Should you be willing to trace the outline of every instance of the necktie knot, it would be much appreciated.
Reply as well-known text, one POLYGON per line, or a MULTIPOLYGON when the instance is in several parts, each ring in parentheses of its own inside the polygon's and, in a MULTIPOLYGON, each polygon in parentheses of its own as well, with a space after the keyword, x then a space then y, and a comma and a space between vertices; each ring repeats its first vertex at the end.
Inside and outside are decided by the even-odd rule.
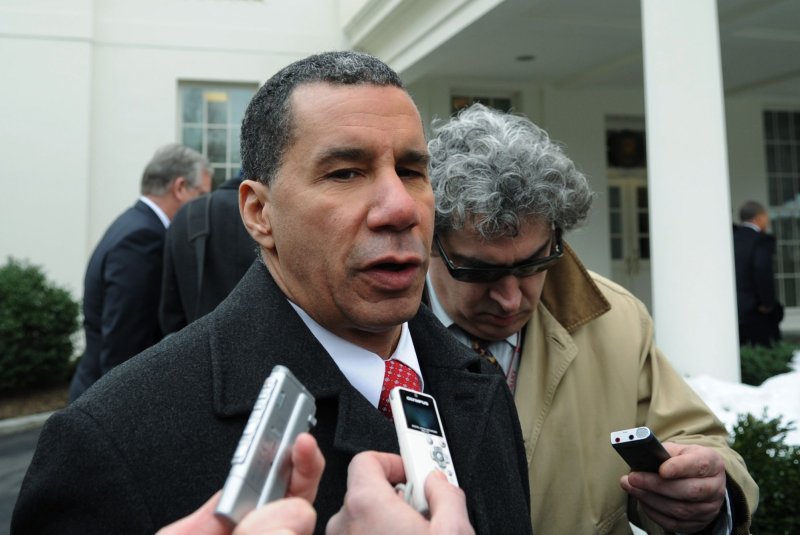
POLYGON ((416 391, 420 391, 420 380, 415 371, 400 361, 391 359, 385 361, 385 371, 378 408, 383 414, 391 420, 392 416, 391 407, 389 403, 389 394, 392 389, 397 386, 405 387, 416 391))
POLYGON ((486 340, 474 336, 470 336, 471 348, 482 358, 499 369, 500 366, 496 358, 490 350, 489 347, 490 342, 486 340))

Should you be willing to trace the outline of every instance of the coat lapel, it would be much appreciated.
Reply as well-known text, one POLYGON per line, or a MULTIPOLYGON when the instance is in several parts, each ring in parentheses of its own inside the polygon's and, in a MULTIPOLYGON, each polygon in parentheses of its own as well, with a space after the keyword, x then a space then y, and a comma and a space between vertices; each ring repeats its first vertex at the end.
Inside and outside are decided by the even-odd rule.
POLYGON ((542 428, 551 408, 560 383, 578 353, 577 347, 569 334, 553 317, 544 305, 540 304, 526 331, 517 385, 525 385, 525 388, 517 388, 515 395, 515 403, 520 420, 522 435, 525 441, 527 461, 530 463, 542 428))
POLYGON ((488 425, 490 416, 495 408, 494 403, 498 398, 497 388, 507 389, 503 375, 489 373, 477 373, 481 370, 480 358, 450 335, 424 305, 410 325, 412 336, 425 381, 425 390, 435 398, 456 465, 456 472, 466 477, 471 467, 475 466, 483 452, 479 446, 479 441, 485 437, 484 428, 488 425))
POLYGON ((565 257, 548 271, 540 302, 533 317, 529 322, 524 341, 518 380, 518 384, 526 387, 516 389, 515 402, 526 447, 527 460, 530 464, 543 425, 550 411, 559 385, 579 351, 571 335, 582 326, 611 310, 610 305, 572 249, 565 243, 565 257))
MULTIPOLYGON (((262 384, 274 365, 282 364, 288 367, 315 397, 318 409, 335 407, 336 421, 333 442, 335 449, 350 453, 371 450, 398 452, 398 446, 393 424, 383 416, 357 391, 351 386, 329 355, 313 336, 277 287, 262 263, 257 260, 231 294, 214 312, 215 323, 209 338, 214 388, 214 409, 220 417, 249 415, 262 384), (243 358, 255 354, 261 358, 243 358)), ((496 399, 495 387, 506 387, 501 376, 476 373, 480 368, 480 359, 450 336, 425 306, 410 323, 412 337, 422 370, 427 392, 434 396, 455 455, 471 464, 479 453, 473 446, 482 435, 478 430, 485 428, 492 406, 488 399, 496 399)))
POLYGON ((215 325, 209 336, 213 372, 214 408, 218 416, 227 417, 246 415, 250 413, 264 381, 276 363, 286 366, 315 397, 317 412, 336 419, 333 447, 350 454, 366 450, 399 451, 392 423, 381 414, 356 390, 351 386, 330 356, 307 328, 275 283, 261 261, 257 260, 230 295, 215 311, 215 325), (244 358, 257 354, 261 358, 244 358))

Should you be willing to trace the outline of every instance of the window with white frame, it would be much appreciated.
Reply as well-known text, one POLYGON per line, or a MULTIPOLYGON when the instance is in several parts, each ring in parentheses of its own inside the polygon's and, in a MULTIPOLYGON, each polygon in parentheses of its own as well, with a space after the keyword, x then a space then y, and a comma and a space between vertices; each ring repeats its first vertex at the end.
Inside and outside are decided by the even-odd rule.
POLYGON ((786 110, 766 110, 764 114, 764 130, 767 170, 770 211, 773 229, 777 240, 775 275, 779 298, 786 307, 800 307, 800 111, 786 110))
POLYGON ((193 82, 179 82, 179 134, 182 143, 200 152, 208 158, 213 170, 213 189, 229 178, 237 176, 241 165, 239 137, 242 119, 246 108, 257 89, 257 85, 227 84, 208 84, 193 82))

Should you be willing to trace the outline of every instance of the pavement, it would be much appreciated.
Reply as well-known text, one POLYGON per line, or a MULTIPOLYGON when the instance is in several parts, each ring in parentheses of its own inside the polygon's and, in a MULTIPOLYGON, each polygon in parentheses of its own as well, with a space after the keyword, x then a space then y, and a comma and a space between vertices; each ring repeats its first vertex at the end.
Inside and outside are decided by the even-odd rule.
POLYGON ((8 535, 10 531, 10 521, 21 483, 33 455, 42 425, 52 412, 22 417, 0 420, 0 535, 8 535))

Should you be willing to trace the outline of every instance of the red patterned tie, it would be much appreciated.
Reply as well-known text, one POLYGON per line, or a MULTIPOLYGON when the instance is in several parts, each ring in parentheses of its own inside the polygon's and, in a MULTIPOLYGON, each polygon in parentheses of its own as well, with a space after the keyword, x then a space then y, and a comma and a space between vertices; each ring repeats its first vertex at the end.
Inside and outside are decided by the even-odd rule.
POLYGON ((391 359, 385 361, 385 373, 378 408, 386 417, 392 420, 392 414, 391 407, 389 403, 389 394, 392 388, 399 386, 405 387, 416 391, 420 391, 420 381, 415 371, 398 360, 391 359))

